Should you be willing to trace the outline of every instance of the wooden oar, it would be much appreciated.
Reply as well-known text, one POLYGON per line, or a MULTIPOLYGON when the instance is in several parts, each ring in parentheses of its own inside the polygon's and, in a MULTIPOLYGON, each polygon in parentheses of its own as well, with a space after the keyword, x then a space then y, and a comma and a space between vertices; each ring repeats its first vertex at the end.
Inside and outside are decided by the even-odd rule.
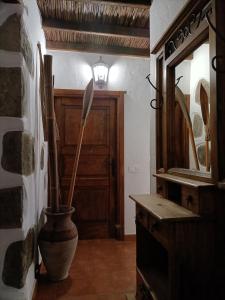
POLYGON ((209 109, 209 101, 207 93, 205 89, 201 83, 200 88, 200 102, 202 114, 203 121, 205 126, 205 155, 206 167, 206 171, 210 171, 210 165, 209 150, 210 132, 210 128, 209 109))
POLYGON ((43 128, 44 138, 46 142, 48 137, 48 131, 47 117, 46 104, 45 85, 45 74, 43 57, 41 48, 41 44, 38 42, 37 46, 40 60, 40 88, 39 86, 40 92, 41 103, 42 115, 43 128))
POLYGON ((50 187, 49 185, 50 205, 53 212, 59 212, 60 207, 59 203, 60 193, 59 181, 58 166, 58 155, 57 151, 56 132, 56 124, 54 106, 53 84, 52 67, 52 63, 53 59, 51 55, 44 55, 44 64, 45 80, 46 114, 48 125, 48 139, 47 137, 49 150, 48 153, 49 157, 49 161, 48 165, 49 167, 49 171, 50 187))
POLYGON ((187 127, 188 127, 191 144, 194 158, 195 164, 197 170, 200 170, 199 166, 199 162, 197 157, 197 153, 195 145, 194 137, 191 120, 186 105, 185 96, 178 86, 176 86, 175 89, 175 99, 179 104, 181 108, 183 114, 186 121, 187 127))
POLYGON ((78 166, 83 136, 86 123, 93 99, 94 88, 93 87, 93 79, 91 79, 86 88, 85 91, 83 99, 83 104, 81 120, 79 133, 78 140, 75 157, 73 167, 72 176, 70 184, 69 192, 67 202, 68 206, 71 207, 74 193, 75 184, 78 166))

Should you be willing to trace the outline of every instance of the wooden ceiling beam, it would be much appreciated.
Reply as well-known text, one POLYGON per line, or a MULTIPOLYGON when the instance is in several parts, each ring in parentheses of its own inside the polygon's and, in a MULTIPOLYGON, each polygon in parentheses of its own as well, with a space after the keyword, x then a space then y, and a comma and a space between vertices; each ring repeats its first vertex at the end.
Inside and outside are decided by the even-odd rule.
POLYGON ((100 23, 93 22, 89 24, 88 23, 80 24, 77 23, 60 20, 50 19, 44 19, 43 21, 43 25, 44 29, 49 29, 60 30, 77 32, 84 33, 88 33, 93 35, 114 36, 121 37, 144 38, 148 38, 149 40, 149 29, 140 28, 128 27, 121 26, 115 25, 100 24, 100 23))
POLYGON ((71 51, 88 52, 93 53, 108 54, 124 56, 146 57, 150 57, 150 50, 148 49, 131 48, 119 47, 115 47, 99 46, 91 44, 83 44, 75 43, 63 42, 47 41, 46 45, 48 50, 56 50, 71 51))
MULTIPOLYGON (((140 8, 149 8, 151 6, 152 0, 128 0, 114 1, 108 0, 110 1, 104 0, 105 1, 95 0, 83 0, 83 2, 85 2, 97 4, 99 5, 102 4, 114 6, 116 5, 119 6, 139 7, 140 8)), ((76 1, 82 1, 80 0, 73 0, 76 1)), ((70 0, 64 0, 67 1, 72 1, 70 0)))
POLYGON ((2 0, 3 2, 10 3, 20 3, 20 0, 2 0))

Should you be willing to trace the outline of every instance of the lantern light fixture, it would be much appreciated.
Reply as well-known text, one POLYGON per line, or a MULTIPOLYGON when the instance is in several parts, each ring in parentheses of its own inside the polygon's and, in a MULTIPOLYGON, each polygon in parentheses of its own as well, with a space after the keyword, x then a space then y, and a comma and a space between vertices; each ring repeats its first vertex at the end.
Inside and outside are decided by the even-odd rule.
POLYGON ((99 88, 104 88, 102 87, 106 86, 108 80, 109 66, 103 61, 101 55, 100 58, 92 67, 93 75, 95 83, 99 88))

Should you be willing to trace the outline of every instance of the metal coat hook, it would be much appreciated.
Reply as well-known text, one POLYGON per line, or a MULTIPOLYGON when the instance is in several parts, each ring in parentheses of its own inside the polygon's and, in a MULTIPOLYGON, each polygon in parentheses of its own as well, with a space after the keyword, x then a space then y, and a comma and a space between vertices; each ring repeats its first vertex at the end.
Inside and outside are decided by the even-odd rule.
POLYGON ((158 92, 159 92, 159 89, 156 88, 152 82, 151 83, 150 76, 152 74, 148 74, 146 77, 146 78, 149 82, 152 87, 158 92))
POLYGON ((221 69, 221 68, 216 66, 216 63, 218 59, 223 60, 225 60, 225 58, 222 56, 214 56, 212 60, 212 67, 215 72, 219 72, 219 73, 223 74, 225 73, 225 69, 221 69))
POLYGON ((180 81, 184 76, 181 76, 177 78, 176 81, 177 81, 175 85, 175 87, 177 87, 180 81))
MULTIPOLYGON (((155 89, 158 94, 158 99, 155 98, 150 101, 150 104, 151 108, 156 109, 160 109, 162 107, 163 101, 163 97, 160 93, 160 90, 156 87, 155 86, 151 81, 150 79, 150 75, 149 73, 146 77, 146 78, 149 82, 151 86, 155 89)), ((181 76, 177 78, 176 81, 175 87, 177 87, 180 81, 183 77, 184 76, 181 76)))
POLYGON ((158 99, 155 98, 150 101, 150 104, 151 108, 155 109, 159 109, 161 108, 163 103, 163 98, 161 94, 160 96, 160 90, 156 87, 155 86, 151 81, 150 79, 150 75, 149 73, 146 77, 146 78, 150 84, 156 91, 158 94, 158 99))
POLYGON ((211 21, 209 16, 209 12, 206 12, 206 18, 209 25, 216 34, 218 36, 219 36, 220 39, 224 42, 225 42, 225 38, 216 28, 211 21))
MULTIPOLYGON (((225 38, 216 28, 211 21, 209 16, 209 12, 206 12, 206 18, 209 25, 216 34, 220 39, 222 41, 225 43, 225 38)), ((212 67, 215 72, 221 73, 225 73, 225 69, 222 69, 216 66, 216 62, 218 59, 225 60, 224 56, 214 56, 211 63, 212 67)))

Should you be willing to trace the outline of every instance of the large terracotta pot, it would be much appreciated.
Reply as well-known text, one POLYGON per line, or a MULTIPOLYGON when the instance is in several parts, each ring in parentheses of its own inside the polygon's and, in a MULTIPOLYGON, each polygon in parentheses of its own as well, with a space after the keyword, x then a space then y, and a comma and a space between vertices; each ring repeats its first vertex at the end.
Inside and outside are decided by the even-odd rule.
POLYGON ((61 206, 59 213, 52 213, 49 208, 45 209, 45 213, 47 217, 47 221, 41 230, 39 236, 39 246, 43 261, 46 268, 49 279, 53 281, 57 281, 62 280, 68 277, 69 270, 76 250, 78 238, 78 234, 77 229, 74 223, 72 222, 71 217, 75 209, 61 206))

